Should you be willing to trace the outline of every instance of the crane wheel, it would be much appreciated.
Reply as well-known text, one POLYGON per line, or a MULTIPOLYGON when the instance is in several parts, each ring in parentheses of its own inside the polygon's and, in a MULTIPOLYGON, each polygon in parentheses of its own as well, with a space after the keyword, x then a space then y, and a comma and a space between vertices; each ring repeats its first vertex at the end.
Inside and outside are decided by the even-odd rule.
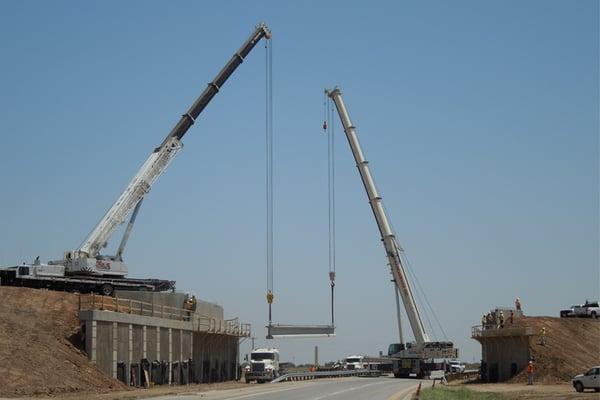
POLYGON ((113 286, 107 283, 105 284, 103 284, 100 288, 100 294, 106 296, 112 296, 114 292, 114 290, 113 286))

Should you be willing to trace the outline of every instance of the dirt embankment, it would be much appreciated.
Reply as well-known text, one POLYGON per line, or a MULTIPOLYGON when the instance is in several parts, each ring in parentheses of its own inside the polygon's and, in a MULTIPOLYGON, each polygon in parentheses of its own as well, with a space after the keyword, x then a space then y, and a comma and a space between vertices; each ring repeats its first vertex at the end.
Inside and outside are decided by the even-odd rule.
MULTIPOLYGON (((587 370, 592 367, 600 364, 600 319, 570 318, 540 317, 526 317, 518 322, 532 327, 535 334, 530 341, 531 352, 535 361, 535 378, 537 382, 550 383, 569 382, 572 377, 587 370), (546 346, 541 345, 539 333, 544 326, 546 330, 546 346)), ((526 370, 512 378, 509 382, 526 382, 527 375, 526 370)))
POLYGON ((0 286, 0 396, 54 395, 64 393, 99 393, 117 390, 127 390, 126 386, 104 374, 88 361, 87 355, 73 344, 79 341, 78 298, 76 294, 43 290, 0 286))

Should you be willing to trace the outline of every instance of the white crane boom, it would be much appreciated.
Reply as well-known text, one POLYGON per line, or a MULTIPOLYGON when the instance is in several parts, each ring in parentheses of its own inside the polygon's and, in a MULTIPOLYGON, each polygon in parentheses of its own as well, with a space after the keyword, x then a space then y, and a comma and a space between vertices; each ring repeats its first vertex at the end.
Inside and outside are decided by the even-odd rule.
POLYGON ((412 329, 413 334, 419 347, 429 340, 413 296, 410 284, 407 278, 400 254, 401 249, 390 226, 383 204, 382 199, 379 194, 369 168, 368 163, 362 151, 357 134, 356 129, 352 123, 343 100, 340 89, 336 87, 331 90, 326 90, 327 95, 333 100, 340 118, 347 139, 354 157, 376 221, 378 226, 395 283, 397 286, 412 329))
POLYGON ((153 184, 166 169, 176 155, 183 146, 181 140, 189 129, 232 74, 261 39, 271 39, 271 33, 265 23, 258 24, 254 31, 209 84, 162 142, 150 155, 126 188, 77 250, 66 252, 63 260, 51 261, 51 265, 64 265, 67 272, 74 274, 86 274, 116 276, 123 277, 127 275, 127 269, 122 260, 122 254, 138 212, 140 202, 149 191, 153 184), (100 252, 117 228, 134 209, 132 216, 119 247, 115 256, 101 256, 100 252))
POLYGON ((89 235, 77 252, 88 257, 96 257, 120 224, 122 224, 127 216, 137 204, 149 191, 153 184, 162 174, 183 146, 184 145, 174 136, 168 143, 150 155, 126 188, 89 235))

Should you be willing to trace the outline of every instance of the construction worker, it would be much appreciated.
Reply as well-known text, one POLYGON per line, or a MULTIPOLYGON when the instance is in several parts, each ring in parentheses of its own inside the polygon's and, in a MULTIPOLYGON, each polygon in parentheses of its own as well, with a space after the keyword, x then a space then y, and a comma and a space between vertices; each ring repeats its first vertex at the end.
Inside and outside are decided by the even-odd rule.
POLYGON ((528 380, 528 385, 533 385, 533 377, 535 369, 534 365, 532 360, 530 360, 528 364, 527 370, 528 380))
POLYGON ((516 298, 515 303, 515 308, 517 312, 521 312, 521 303, 519 298, 516 298))
POLYGON ((512 309, 510 312, 509 321, 511 325, 513 324, 514 320, 514 313, 512 309))
POLYGON ((504 316, 503 311, 500 311, 499 318, 499 324, 500 328, 504 328, 504 316))
POLYGON ((486 314, 483 314, 481 321, 482 329, 486 329, 486 314))
POLYGON ((546 331, 545 327, 542 327, 539 334, 540 338, 540 345, 545 346, 546 342, 546 331))

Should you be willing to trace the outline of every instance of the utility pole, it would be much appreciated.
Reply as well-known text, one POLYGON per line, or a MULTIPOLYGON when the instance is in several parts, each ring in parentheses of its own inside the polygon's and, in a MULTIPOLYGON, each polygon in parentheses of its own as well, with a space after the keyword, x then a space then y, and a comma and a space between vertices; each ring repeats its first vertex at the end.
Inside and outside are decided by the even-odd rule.
POLYGON ((318 346, 315 346, 314 351, 314 362, 315 368, 318 367, 319 363, 318 358, 318 346))

